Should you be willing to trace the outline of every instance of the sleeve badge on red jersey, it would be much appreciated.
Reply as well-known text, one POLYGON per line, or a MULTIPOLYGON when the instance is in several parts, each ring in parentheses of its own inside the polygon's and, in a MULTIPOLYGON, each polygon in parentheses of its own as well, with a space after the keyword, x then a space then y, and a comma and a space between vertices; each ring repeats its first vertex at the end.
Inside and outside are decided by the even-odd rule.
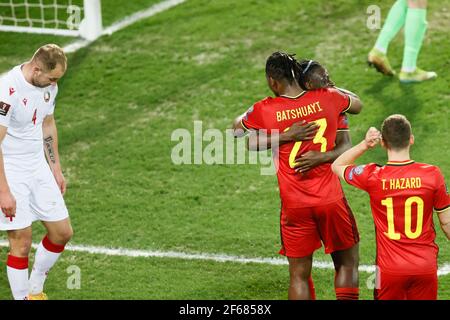
POLYGON ((2 102, 0 100, 0 115, 5 116, 7 115, 11 106, 12 105, 6 104, 8 103, 2 102))
POLYGON ((360 166, 355 167, 351 169, 348 176, 348 180, 352 180, 354 175, 359 175, 363 173, 365 165, 364 167, 364 165, 360 165, 360 166))
POLYGON ((349 173, 348 178, 349 182, 350 181, 354 178, 353 177, 354 168, 352 168, 349 173))
POLYGON ((244 117, 245 120, 249 120, 248 119, 249 114, 253 112, 254 110, 254 106, 251 106, 247 111, 244 117))
POLYGON ((365 166, 363 165, 361 165, 354 168, 354 173, 357 175, 359 175, 363 173, 364 169, 365 166))

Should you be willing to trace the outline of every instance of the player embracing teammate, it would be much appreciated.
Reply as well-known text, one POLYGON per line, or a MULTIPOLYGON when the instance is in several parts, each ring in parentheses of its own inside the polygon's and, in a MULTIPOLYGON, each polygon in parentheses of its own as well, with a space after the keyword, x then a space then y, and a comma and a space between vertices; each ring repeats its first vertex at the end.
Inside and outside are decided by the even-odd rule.
POLYGON ((314 132, 307 128, 312 136, 302 141, 295 141, 279 144, 276 162, 281 201, 281 214, 280 218, 282 246, 280 253, 288 258, 290 276, 289 299, 315 299, 311 275, 313 253, 324 244, 326 253, 331 253, 336 270, 335 287, 337 299, 359 299, 358 280, 358 265, 359 261, 358 248, 359 236, 355 220, 342 190, 338 177, 333 174, 330 161, 304 168, 301 172, 297 172, 299 157, 312 153, 315 158, 319 154, 328 154, 333 151, 341 114, 345 112, 358 113, 361 109, 361 103, 358 96, 330 87, 307 91, 300 86, 301 80, 313 64, 313 60, 301 65, 292 55, 276 51, 266 61, 266 77, 269 86, 276 97, 269 97, 254 104, 246 113, 235 120, 233 126, 236 136, 242 136, 242 131, 263 132, 269 136, 289 131, 300 121, 315 122, 314 132))

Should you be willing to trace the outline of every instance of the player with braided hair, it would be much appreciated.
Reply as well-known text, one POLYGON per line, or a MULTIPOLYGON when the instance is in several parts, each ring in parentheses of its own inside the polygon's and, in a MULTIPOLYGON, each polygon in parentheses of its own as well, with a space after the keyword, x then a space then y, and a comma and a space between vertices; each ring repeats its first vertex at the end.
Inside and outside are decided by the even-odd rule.
MULTIPOLYGON (((331 163, 341 154, 352 147, 349 133, 348 118, 345 112, 339 115, 335 146, 333 150, 326 152, 309 151, 296 159, 295 167, 297 171, 302 172, 309 170, 323 163, 331 163)), ((293 124, 288 131, 280 133, 278 136, 268 136, 262 132, 255 131, 249 135, 247 141, 248 150, 259 151, 271 148, 271 142, 275 141, 280 145, 287 143, 308 140, 312 140, 317 132, 318 126, 313 122, 307 123, 303 120, 293 124)), ((336 87, 334 83, 330 78, 328 72, 325 67, 318 62, 313 60, 302 60, 297 63, 295 71, 299 76, 297 79, 300 86, 304 91, 333 87, 344 93, 359 99, 357 95, 348 90, 336 87)), ((295 59, 293 54, 291 58, 295 59)))
POLYGON ((353 214, 348 206, 339 182, 332 173, 328 162, 301 173, 297 173, 295 159, 309 151, 328 152, 333 150, 337 132, 339 115, 346 111, 357 113, 362 109, 360 100, 331 87, 308 91, 303 91, 298 82, 302 70, 293 55, 275 51, 266 61, 266 76, 269 87, 275 95, 255 103, 246 113, 235 120, 233 126, 236 136, 242 136, 243 131, 265 131, 270 135, 286 131, 295 123, 303 120, 309 123, 315 122, 316 127, 310 140, 285 143, 279 146, 276 161, 278 165, 277 172, 281 201, 281 233, 282 247, 279 253, 288 257, 290 276, 289 299, 312 299, 310 284, 313 252, 324 244, 326 254, 331 252, 336 270, 335 285, 337 299, 357 299, 359 294, 358 285, 358 247, 359 237, 353 214))

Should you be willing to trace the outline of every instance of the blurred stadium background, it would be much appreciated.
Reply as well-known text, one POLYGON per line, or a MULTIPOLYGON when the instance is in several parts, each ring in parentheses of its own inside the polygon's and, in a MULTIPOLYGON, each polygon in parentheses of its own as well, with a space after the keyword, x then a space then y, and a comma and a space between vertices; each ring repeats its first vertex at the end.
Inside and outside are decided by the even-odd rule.
MULTIPOLYGON (((352 141, 358 143, 369 126, 379 126, 384 118, 393 113, 403 113, 411 120, 416 141, 412 150, 413 160, 439 165, 448 181, 450 177, 449 137, 449 58, 450 0, 430 1, 428 13, 429 28, 418 65, 439 74, 437 81, 415 85, 402 85, 396 80, 383 77, 366 66, 365 59, 378 33, 366 27, 368 5, 378 4, 386 17, 391 1, 349 0, 324 1, 306 0, 188 0, 179 5, 137 22, 108 36, 103 36, 88 46, 69 54, 69 70, 61 81, 56 113, 63 167, 69 187, 66 198, 75 232, 72 244, 85 247, 118 248, 139 250, 279 259, 279 198, 275 176, 261 176, 258 165, 173 165, 171 133, 179 127, 193 131, 193 121, 202 120, 204 128, 227 129, 235 116, 243 112, 254 102, 270 94, 265 82, 264 67, 266 57, 276 49, 319 60, 326 65, 336 84, 358 93, 366 105, 361 115, 350 118, 352 141)), ((137 257, 67 250, 50 274, 46 287, 50 299, 287 299, 288 266, 265 263, 221 262, 168 257, 137 257), (71 265, 81 270, 81 288, 67 289, 71 265)), ((47 42, 65 46, 76 40, 69 37, 6 32, 0 32, 0 74, 30 58, 35 49, 47 42)), ((344 187, 361 233, 360 253, 362 265, 373 265, 375 252, 375 241, 368 196, 361 191, 344 187)), ((103 27, 107 27, 127 16, 156 4, 160 0, 102 0, 103 27)), ((318 299, 334 299, 334 271, 328 267, 332 260, 321 251, 316 254, 316 261, 325 262, 313 270, 318 299)), ((450 246, 435 220, 440 250, 439 299, 450 299, 450 246)), ((396 70, 400 68, 403 46, 402 34, 398 34, 398 41, 391 43, 389 56, 396 70)), ((362 268, 360 281, 361 299, 372 299, 371 281, 373 273, 362 268)), ((4 263, 0 263, 0 299, 11 299, 4 263)), ((385 159, 382 149, 376 149, 362 160, 383 163, 385 159)), ((44 231, 40 224, 34 224, 34 241, 39 243, 44 231)), ((5 235, 1 233, 0 261, 6 261, 5 235)), ((7 16, 8 7, 0 7, 0 16, 7 16)), ((74 5, 82 5, 82 0, 73 0, 74 5)))

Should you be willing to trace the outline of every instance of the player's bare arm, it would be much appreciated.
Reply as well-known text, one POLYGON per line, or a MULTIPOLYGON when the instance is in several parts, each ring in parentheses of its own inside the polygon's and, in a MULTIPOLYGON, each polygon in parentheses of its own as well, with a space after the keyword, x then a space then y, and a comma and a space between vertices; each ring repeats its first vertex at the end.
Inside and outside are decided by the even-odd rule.
POLYGON ((441 227, 446 236, 449 241, 450 239, 450 207, 442 211, 438 212, 438 216, 441 227))
POLYGON ((270 135, 266 134, 265 131, 252 130, 248 131, 242 124, 242 120, 245 115, 245 113, 236 118, 233 122, 233 135, 237 138, 248 135, 247 146, 248 150, 255 151, 263 151, 271 148, 274 143, 280 145, 295 141, 299 141, 312 140, 317 131, 318 127, 315 123, 307 123, 304 121, 300 121, 294 124, 285 132, 278 134, 273 133, 270 135))
MULTIPOLYGON (((295 141, 299 141, 312 140, 318 128, 317 124, 300 121, 291 126, 289 130, 280 134, 267 135, 260 131, 254 131, 249 134, 247 146, 249 150, 258 151, 269 149, 272 147, 274 141, 280 145, 295 141)), ((304 172, 324 163, 332 162, 340 155, 351 147, 351 139, 348 131, 339 131, 336 136, 335 147, 333 150, 324 153, 313 151, 308 152, 296 159, 297 163, 295 167, 297 172, 304 172)))
POLYGON ((337 89, 343 93, 359 99, 359 96, 354 93, 351 91, 344 88, 340 88, 340 87, 335 86, 333 87, 337 89))
POLYGON ((334 149, 327 152, 309 151, 301 155, 296 160, 296 164, 294 167, 297 172, 305 172, 321 164, 335 161, 339 156, 352 147, 350 135, 348 131, 338 131, 336 136, 335 147, 334 149))
POLYGON ((315 138, 314 137, 319 127, 318 125, 313 122, 308 123, 303 120, 293 124, 287 131, 280 133, 273 133, 269 135, 264 132, 266 131, 253 131, 249 133, 247 142, 247 146, 248 150, 255 151, 261 151, 271 149, 274 144, 276 144, 279 146, 290 142, 311 140, 315 138))
POLYGON ((362 103, 360 98, 354 93, 345 89, 335 87, 337 89, 348 96, 351 100, 350 107, 344 112, 351 114, 358 114, 361 112, 362 108, 362 103))
POLYGON ((238 138, 241 137, 245 136, 247 133, 247 131, 245 127, 243 126, 242 121, 242 120, 245 115, 245 113, 242 114, 234 119, 232 127, 234 137, 238 138))
POLYGON ((332 169, 334 173, 340 177, 344 177, 343 176, 345 169, 348 165, 354 164, 354 162, 368 150, 376 146, 381 140, 381 135, 379 131, 375 128, 371 127, 366 134, 365 139, 355 146, 346 151, 335 160, 332 165, 332 169))
POLYGON ((47 159, 53 174, 62 194, 64 194, 66 190, 66 184, 64 176, 62 170, 59 157, 58 146, 58 141, 56 123, 53 115, 49 115, 44 119, 43 126, 44 148, 47 159))
MULTIPOLYGON (((8 217, 14 217, 16 213, 16 201, 9 188, 6 178, 4 167, 3 154, 0 148, 0 207, 3 213, 8 217)), ((7 131, 6 127, 0 125, 0 146, 3 141, 5 137, 7 131)))

